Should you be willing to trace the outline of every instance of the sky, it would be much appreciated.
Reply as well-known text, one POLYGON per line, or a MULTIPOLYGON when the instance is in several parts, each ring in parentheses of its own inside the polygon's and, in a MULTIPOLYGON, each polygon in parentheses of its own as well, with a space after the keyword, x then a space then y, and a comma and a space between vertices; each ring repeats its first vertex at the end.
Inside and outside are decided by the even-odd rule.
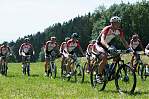
POLYGON ((119 4, 122 1, 125 3, 128 3, 128 1, 131 3, 135 3, 137 1, 142 1, 140 0, 4 0, 0 0, 0 43, 2 43, 4 41, 8 41, 8 42, 13 40, 14 41, 20 37, 22 37, 26 35, 33 34, 37 33, 38 31, 43 32, 45 28, 46 28, 55 23, 59 23, 58 22, 62 23, 65 21, 67 21, 79 15, 84 15, 88 13, 89 12, 93 12, 99 5, 103 5, 108 8, 108 7, 114 3, 115 3, 119 4))

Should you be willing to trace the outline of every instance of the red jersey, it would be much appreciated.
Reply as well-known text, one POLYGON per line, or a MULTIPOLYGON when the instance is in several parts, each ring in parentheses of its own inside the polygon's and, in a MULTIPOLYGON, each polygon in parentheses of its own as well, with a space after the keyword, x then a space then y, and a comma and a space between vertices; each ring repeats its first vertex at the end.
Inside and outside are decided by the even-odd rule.
POLYGON ((112 29, 110 24, 109 26, 106 26, 101 32, 101 36, 103 33, 106 37, 105 40, 107 43, 111 42, 111 40, 117 36, 119 36, 121 38, 125 37, 124 36, 124 34, 121 29, 118 29, 114 31, 112 29))
POLYGON ((69 52, 73 51, 75 48, 80 48, 80 44, 78 40, 76 41, 75 41, 72 39, 71 39, 67 41, 67 45, 68 51, 69 52))

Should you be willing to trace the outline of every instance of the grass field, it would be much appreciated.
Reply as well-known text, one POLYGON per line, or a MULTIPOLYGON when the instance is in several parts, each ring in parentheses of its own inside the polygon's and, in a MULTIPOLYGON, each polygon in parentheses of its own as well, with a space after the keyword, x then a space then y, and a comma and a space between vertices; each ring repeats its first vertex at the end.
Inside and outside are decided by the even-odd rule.
MULTIPOLYGON (((140 77, 137 77, 137 84, 136 89, 134 95, 124 94, 119 94, 116 90, 114 83, 114 81, 109 82, 107 86, 106 87, 105 91, 100 92, 95 89, 91 87, 89 79, 85 79, 85 82, 83 83, 84 84, 65 81, 63 81, 60 77, 60 67, 59 69, 60 63, 60 59, 56 60, 56 62, 58 68, 58 74, 56 79, 52 79, 43 76, 44 72, 44 63, 40 63, 40 62, 31 64, 31 75, 30 77, 24 76, 22 76, 22 72, 21 63, 10 63, 9 66, 8 75, 7 77, 1 76, 0 77, 0 99, 47 99, 51 99, 55 98, 62 99, 135 99, 148 99, 149 97, 149 78, 144 82, 141 81, 140 77)), ((147 57, 143 57, 144 62, 148 62, 148 58, 147 57)), ((131 60, 127 57, 126 60, 127 61, 131 60)), ((83 64, 83 61, 80 62, 83 64)))

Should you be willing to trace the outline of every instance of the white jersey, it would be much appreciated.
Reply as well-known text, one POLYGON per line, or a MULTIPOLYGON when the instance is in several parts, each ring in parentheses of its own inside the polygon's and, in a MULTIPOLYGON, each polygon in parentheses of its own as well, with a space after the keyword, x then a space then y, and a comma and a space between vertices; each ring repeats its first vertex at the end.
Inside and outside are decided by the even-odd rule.
POLYGON ((50 52, 51 51, 57 46, 57 43, 56 42, 48 41, 46 43, 45 49, 46 47, 46 50, 50 52))
POLYGON ((32 45, 29 43, 23 43, 20 48, 19 51, 19 53, 23 53, 22 52, 26 54, 29 54, 29 50, 30 52, 32 48, 33 49, 32 45))

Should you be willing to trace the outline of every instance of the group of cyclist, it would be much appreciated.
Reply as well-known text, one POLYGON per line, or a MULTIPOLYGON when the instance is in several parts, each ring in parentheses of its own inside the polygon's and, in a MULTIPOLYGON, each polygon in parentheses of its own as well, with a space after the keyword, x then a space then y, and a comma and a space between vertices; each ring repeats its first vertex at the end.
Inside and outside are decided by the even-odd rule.
MULTIPOLYGON (((136 58, 138 57, 136 52, 138 48, 139 44, 146 55, 149 55, 149 44, 147 45, 145 49, 144 48, 139 38, 138 34, 134 34, 131 39, 129 45, 128 43, 125 39, 124 33, 121 28, 121 18, 117 16, 113 16, 110 20, 110 25, 104 27, 102 31, 99 34, 99 35, 96 40, 92 40, 87 47, 86 53, 86 57, 88 61, 89 64, 94 64, 94 59, 99 58, 100 60, 97 78, 99 82, 102 82, 103 80, 102 75, 103 77, 103 71, 108 61, 107 60, 108 54, 110 54, 112 55, 116 53, 116 49, 111 43, 112 39, 113 39, 116 37, 120 39, 124 46, 127 50, 133 52, 133 55, 131 61, 131 65, 134 66, 134 59, 138 59, 136 58)), ((60 46, 60 50, 56 41, 56 37, 54 36, 50 37, 50 39, 46 42, 44 46, 45 58, 45 76, 47 76, 48 66, 49 60, 54 60, 56 56, 57 51, 59 50, 59 52, 57 52, 61 54, 62 61, 61 62, 61 68, 65 67, 64 66, 63 64, 71 57, 72 58, 75 60, 77 60, 76 48, 78 48, 83 56, 85 56, 85 55, 80 45, 79 38, 79 34, 77 33, 73 33, 69 39, 69 37, 65 38, 65 40, 60 46)), ((26 65, 28 66, 25 65, 26 60, 30 61, 30 57, 35 54, 34 48, 33 48, 32 44, 29 43, 29 40, 30 39, 26 38, 24 43, 20 46, 19 53, 20 56, 22 56, 22 70, 23 74, 26 74, 26 67, 28 68, 27 70, 30 71, 30 64, 26 65)), ((5 59, 8 53, 10 53, 10 49, 7 44, 4 44, 0 46, 0 65, 1 63, 3 58, 5 59)), ((68 64, 66 68, 66 74, 68 78, 73 72, 72 69, 68 64)), ((91 71, 90 70, 90 67, 87 67, 87 72, 91 71)), ((116 60, 114 58, 112 64, 114 64, 116 60)), ((149 71, 146 72, 149 74, 149 71)))
MULTIPOLYGON (((102 82, 103 80, 103 70, 105 69, 107 62, 108 57, 107 59, 108 54, 113 55, 117 52, 115 47, 111 44, 111 40, 115 38, 116 37, 118 37, 123 44, 127 50, 127 52, 133 52, 132 58, 131 61, 131 65, 134 66, 136 66, 132 63, 134 63, 134 59, 136 59, 137 61, 138 56, 137 52, 138 50, 139 44, 146 55, 148 55, 149 53, 148 48, 149 50, 149 44, 147 45, 145 49, 144 48, 139 38, 138 34, 134 34, 131 39, 130 42, 130 44, 129 45, 125 39, 124 34, 124 33, 120 27, 121 20, 120 17, 116 16, 115 16, 110 19, 110 25, 107 26, 103 28, 103 29, 100 33, 96 41, 94 40, 88 45, 87 50, 87 56, 88 62, 89 64, 92 60, 92 64, 94 64, 94 59, 98 58, 99 59, 101 60, 99 64, 98 75, 97 73, 96 78, 98 82, 102 82)), ((146 75, 149 75, 149 68, 146 72, 146 75)), ((115 60, 114 58, 112 64, 114 64, 116 62, 116 58, 115 60)))

